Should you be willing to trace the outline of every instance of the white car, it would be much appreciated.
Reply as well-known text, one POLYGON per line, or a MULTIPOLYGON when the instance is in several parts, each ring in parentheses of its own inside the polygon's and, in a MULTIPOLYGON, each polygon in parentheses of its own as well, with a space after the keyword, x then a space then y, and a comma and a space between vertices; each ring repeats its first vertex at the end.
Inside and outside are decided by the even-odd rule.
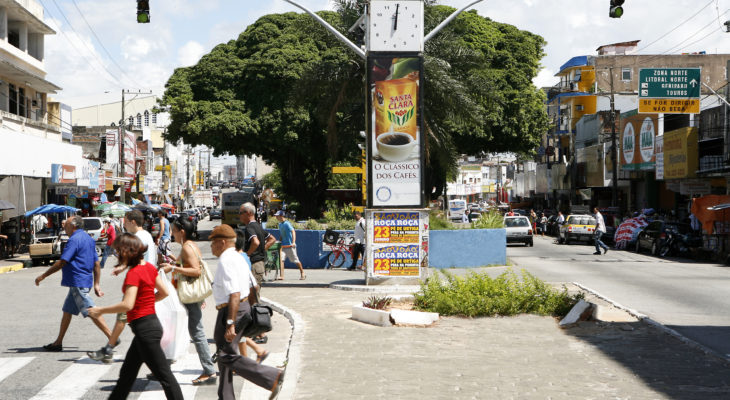
POLYGON ((504 219, 504 224, 506 231, 506 239, 507 243, 516 242, 521 242, 528 246, 533 246, 533 232, 532 227, 528 218, 524 216, 506 216, 504 219))
POLYGON ((104 227, 103 219, 96 217, 83 217, 84 225, 84 230, 95 240, 96 244, 96 251, 98 256, 101 256, 103 249, 105 245, 105 240, 101 238, 101 233, 104 227))

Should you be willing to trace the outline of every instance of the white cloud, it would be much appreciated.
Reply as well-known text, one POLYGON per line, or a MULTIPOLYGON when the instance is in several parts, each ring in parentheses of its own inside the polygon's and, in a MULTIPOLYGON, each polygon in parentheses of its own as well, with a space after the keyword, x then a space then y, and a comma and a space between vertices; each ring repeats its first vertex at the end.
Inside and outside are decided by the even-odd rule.
POLYGON ((547 68, 543 68, 533 80, 533 84, 538 88, 547 87, 551 87, 555 85, 559 80, 554 76, 556 71, 547 68))
POLYGON ((182 46, 178 51, 178 62, 180 66, 190 66, 196 64, 200 58, 205 52, 205 50, 201 44, 195 41, 189 41, 182 46))

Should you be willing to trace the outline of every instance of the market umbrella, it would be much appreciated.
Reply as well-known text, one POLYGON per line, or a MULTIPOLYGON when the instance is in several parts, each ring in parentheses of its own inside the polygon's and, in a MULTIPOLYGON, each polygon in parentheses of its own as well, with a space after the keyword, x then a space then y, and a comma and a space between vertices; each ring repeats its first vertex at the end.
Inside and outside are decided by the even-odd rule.
POLYGON ((14 209, 17 208, 13 204, 9 202, 4 200, 0 200, 0 210, 14 209))
POLYGON ((156 210, 151 206, 147 204, 143 203, 139 202, 141 203, 135 204, 132 208, 135 210, 139 210, 145 212, 151 212, 156 210))
POLYGON ((101 216, 108 216, 110 215, 115 217, 119 217, 124 216, 127 212, 132 210, 132 208, 125 204, 120 202, 115 202, 113 203, 108 203, 102 204, 96 207, 96 210, 99 211, 101 216))

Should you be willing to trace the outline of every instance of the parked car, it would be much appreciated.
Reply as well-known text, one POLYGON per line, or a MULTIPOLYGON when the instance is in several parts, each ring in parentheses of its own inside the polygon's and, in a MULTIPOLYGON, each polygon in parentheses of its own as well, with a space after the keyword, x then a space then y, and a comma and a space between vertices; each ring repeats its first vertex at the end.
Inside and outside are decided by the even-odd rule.
POLYGON ((594 217, 590 215, 569 215, 566 219, 564 224, 560 227, 558 241, 562 243, 568 244, 572 241, 585 241, 589 242, 593 240, 594 233, 596 225, 596 221, 594 217))
POLYGON ((559 236, 560 231, 559 233, 560 226, 557 222, 557 215, 552 215, 548 217, 546 232, 546 234, 547 234, 551 236, 559 236))
POLYGON ((532 227, 528 218, 524 216, 506 216, 504 219, 504 224, 506 231, 506 239, 507 243, 516 242, 521 242, 528 246, 533 246, 533 232, 532 227))
POLYGON ((210 220, 217 219, 221 219, 222 214, 220 208, 215 208, 210 211, 209 218, 210 220))
POLYGON ((99 217, 83 217, 84 228, 83 229, 95 240, 96 244, 96 251, 98 256, 102 256, 103 249, 105 246, 105 240, 101 238, 101 234, 104 227, 103 219, 99 217))
POLYGON ((639 232, 634 249, 638 253, 645 249, 649 250, 652 255, 658 256, 664 246, 669 235, 674 235, 674 240, 676 248, 682 247, 687 249, 701 246, 702 242, 701 238, 695 237, 689 224, 678 223, 674 222, 667 222, 659 220, 655 220, 650 223, 639 232))

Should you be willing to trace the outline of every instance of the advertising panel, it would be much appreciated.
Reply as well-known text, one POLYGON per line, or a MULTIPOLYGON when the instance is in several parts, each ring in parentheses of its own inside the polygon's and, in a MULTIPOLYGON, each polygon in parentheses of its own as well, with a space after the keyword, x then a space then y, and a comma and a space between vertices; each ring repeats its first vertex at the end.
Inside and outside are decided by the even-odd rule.
POLYGON ((424 177, 423 172, 424 142, 421 131, 421 94, 419 89, 422 85, 422 58, 416 56, 385 55, 368 57, 369 102, 368 151, 368 206, 377 208, 390 207, 425 207, 423 188, 424 177))
POLYGON ((664 151, 663 146, 664 140, 664 136, 656 136, 655 147, 656 167, 655 172, 655 176, 657 180, 664 180, 664 151))
POLYGON ((621 114, 621 125, 620 129, 621 135, 621 169, 626 170, 644 170, 651 171, 655 170, 655 139, 658 132, 658 114, 638 114, 635 110, 630 112, 621 114))
POLYGON ((697 138, 698 132, 697 128, 690 128, 686 127, 665 133, 663 141, 664 159, 664 179, 669 179, 690 178, 695 177, 695 173, 698 167, 698 159, 697 138))
POLYGON ((76 184, 76 167, 72 165, 56 164, 52 164, 51 177, 51 183, 56 184, 76 184))
POLYGON ((421 277, 421 267, 428 267, 428 211, 399 211, 395 210, 383 211, 367 211, 366 213, 367 223, 369 253, 373 255, 368 261, 368 271, 371 276, 390 277, 421 277))
POLYGON ((89 161, 89 169, 88 173, 89 185, 88 185, 90 189, 96 192, 99 186, 99 173, 100 163, 95 161, 89 161))

